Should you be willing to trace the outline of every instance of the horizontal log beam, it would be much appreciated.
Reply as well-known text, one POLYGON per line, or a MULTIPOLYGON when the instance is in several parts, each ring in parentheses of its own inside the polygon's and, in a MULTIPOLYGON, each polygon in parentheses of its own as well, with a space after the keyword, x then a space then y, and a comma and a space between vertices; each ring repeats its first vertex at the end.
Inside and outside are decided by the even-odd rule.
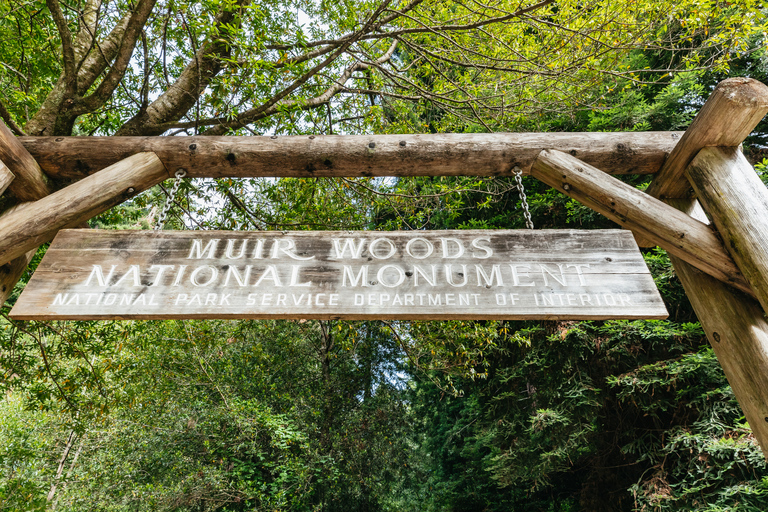
POLYGON ((169 174, 156 155, 149 153, 141 153, 125 159, 87 178, 36 201, 21 204, 0 217, 0 261, 6 262, 21 257, 44 242, 51 240, 59 229, 78 225, 83 222, 134 196, 140 192, 168 178, 169 174))
POLYGON ((752 78, 729 78, 719 83, 669 156, 667 160, 647 189, 648 194, 661 198, 679 198, 689 196, 691 186, 685 176, 686 168, 702 148, 710 146, 738 147, 768 112, 768 86, 752 78))
POLYGON ((52 189, 49 179, 43 172, 38 164, 21 143, 19 139, 10 131, 4 123, 0 120, 0 159, 16 177, 8 186, 9 192, 21 201, 33 201, 48 195, 52 189))
POLYGON ((610 176, 570 155, 557 151, 543 151, 532 167, 531 175, 607 217, 618 224, 655 242, 664 249, 719 280, 753 296, 753 291, 715 234, 707 225, 672 207, 610 176))
POLYGON ((712 218, 725 243, 726 248, 754 291, 764 310, 768 312, 768 190, 749 163, 738 148, 707 147, 701 150, 688 168, 686 174, 699 199, 712 218))
POLYGON ((10 184, 13 180, 15 176, 1 160, 0 163, 0 196, 10 184))
POLYGON ((58 180, 75 181, 139 151, 155 152, 171 173, 181 168, 187 171, 189 177, 272 177, 465 175, 488 176, 511 176, 516 165, 526 173, 542 149, 560 149, 610 173, 621 174, 647 174, 657 172, 681 136, 682 132, 631 132, 627 133, 530 133, 362 135, 339 136, 241 137, 19 137, 20 141, 50 176, 58 180))

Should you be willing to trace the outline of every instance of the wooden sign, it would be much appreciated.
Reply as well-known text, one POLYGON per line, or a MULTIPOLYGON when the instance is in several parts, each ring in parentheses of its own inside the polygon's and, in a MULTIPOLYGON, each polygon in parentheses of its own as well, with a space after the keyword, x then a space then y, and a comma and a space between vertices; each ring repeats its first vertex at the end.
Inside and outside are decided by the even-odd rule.
POLYGON ((667 312, 631 233, 623 230, 493 230, 381 232, 366 231, 344 232, 123 231, 101 230, 61 230, 10 314, 15 319, 309 318, 330 319, 572 319, 667 318, 667 312))

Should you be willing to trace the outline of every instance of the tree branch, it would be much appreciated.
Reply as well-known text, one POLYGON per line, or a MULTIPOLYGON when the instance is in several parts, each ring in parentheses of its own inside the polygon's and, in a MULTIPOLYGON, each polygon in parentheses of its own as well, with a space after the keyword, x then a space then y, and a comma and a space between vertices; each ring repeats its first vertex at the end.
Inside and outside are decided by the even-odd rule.
POLYGON ((71 111, 71 115, 78 116, 93 111, 102 106, 112 95, 124 76, 137 42, 157 0, 139 0, 138 4, 133 11, 122 39, 116 58, 109 71, 93 94, 78 101, 71 111))
POLYGON ((0 101, 0 116, 4 120, 6 124, 16 135, 21 136, 26 136, 26 134, 13 120, 9 112, 2 101, 0 101))
MULTIPOLYGON (((157 130, 157 126, 172 120, 176 120, 187 113, 197 102, 199 97, 211 81, 223 68, 223 61, 231 55, 231 47, 227 38, 221 36, 202 45, 174 83, 168 87, 166 91, 150 104, 144 112, 139 112, 122 126, 115 135, 161 135, 166 130, 157 130)), ((227 27, 239 22, 235 10, 220 11, 216 19, 214 34, 225 33, 227 27)), ((238 0, 236 7, 240 8, 248 4, 250 0, 238 0)))
POLYGON ((75 57, 72 36, 65 18, 57 0, 45 0, 58 31, 61 40, 65 82, 68 96, 73 96, 76 91, 76 76, 75 57))

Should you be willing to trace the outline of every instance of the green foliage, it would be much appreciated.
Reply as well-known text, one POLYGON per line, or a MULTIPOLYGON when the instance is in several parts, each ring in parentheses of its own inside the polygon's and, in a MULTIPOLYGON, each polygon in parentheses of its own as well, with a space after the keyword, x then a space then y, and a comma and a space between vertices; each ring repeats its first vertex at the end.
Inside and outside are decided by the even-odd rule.
POLYGON ((46 485, 51 476, 50 470, 41 464, 41 456, 50 446, 49 417, 44 414, 23 410, 22 401, 17 395, 10 395, 0 402, 0 473, 4 476, 0 481, 0 509, 10 512, 46 511, 48 489, 46 485))

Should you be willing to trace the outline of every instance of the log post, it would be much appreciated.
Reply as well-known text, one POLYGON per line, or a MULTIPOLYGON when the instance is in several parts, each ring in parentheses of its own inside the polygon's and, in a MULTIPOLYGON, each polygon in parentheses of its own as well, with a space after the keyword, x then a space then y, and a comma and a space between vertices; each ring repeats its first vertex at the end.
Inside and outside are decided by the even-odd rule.
MULTIPOLYGON (((9 184, 9 192, 22 201, 35 201, 48 195, 52 190, 49 179, 43 172, 34 158, 26 150, 20 142, 11 132, 4 123, 0 120, 0 159, 14 175, 14 180, 9 184)), ((0 266, 0 305, 4 304, 12 292, 15 285, 36 253, 33 249, 0 266)))
POLYGON ((701 150, 685 172, 699 199, 711 216, 729 252, 754 291, 764 310, 768 312, 768 190, 739 149, 735 147, 728 148, 708 147, 701 150))
POLYGON ((703 147, 711 146, 738 147, 768 112, 768 86, 752 78, 729 78, 719 83, 650 184, 646 192, 658 198, 680 198, 688 196, 691 186, 685 176, 685 172, 689 164, 703 147))
POLYGON ((75 226, 134 196, 140 192, 168 178, 169 175, 159 158, 153 153, 139 153, 113 165, 87 178, 34 202, 21 204, 0 218, 0 261, 8 261, 21 256, 43 243, 51 240, 59 229, 75 226))
POLYGON ((9 187, 9 191, 21 201, 33 201, 50 194, 53 189, 48 178, 34 159, 2 121, 0 121, 0 159, 16 177, 9 187))
POLYGON ((718 238, 707 225, 672 207, 565 153, 552 150, 544 150, 531 167, 531 175, 607 217, 622 226, 649 239, 676 256, 716 278, 749 294, 753 293, 749 285, 718 238))
MULTIPOLYGON (((759 304, 755 300, 737 292, 674 256, 670 256, 673 266, 697 315, 750 426, 766 458, 768 458, 768 323, 759 304)), ((688 198, 668 201, 672 204, 704 222, 708 219, 696 200, 688 198)))
POLYGON ((13 180, 15 176, 1 160, 0 162, 0 195, 2 195, 5 190, 10 184, 13 180))

